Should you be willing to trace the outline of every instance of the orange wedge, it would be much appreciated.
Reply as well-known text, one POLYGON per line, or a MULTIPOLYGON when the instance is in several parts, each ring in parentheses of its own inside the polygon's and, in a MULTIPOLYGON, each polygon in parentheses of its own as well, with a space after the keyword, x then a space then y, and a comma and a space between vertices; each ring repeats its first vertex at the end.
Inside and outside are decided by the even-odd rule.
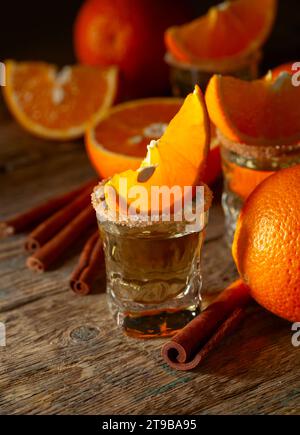
MULTIPOLYGON (((114 106, 106 112, 95 126, 90 126, 86 132, 85 141, 87 152, 91 162, 101 178, 108 178, 117 173, 130 169, 135 170, 139 168, 147 151, 147 146, 151 140, 157 140, 162 136, 168 124, 182 106, 183 100, 176 98, 162 98, 143 99, 124 103, 114 106)), ((206 184, 212 184, 221 172, 220 152, 218 144, 213 134, 207 161, 207 166, 203 180, 206 184)))
POLYGON ((206 101, 211 120, 228 139, 234 142, 267 146, 297 144, 300 139, 300 87, 292 86, 292 76, 283 71, 277 79, 273 80, 271 73, 259 80, 248 82, 234 78, 215 75, 211 78, 206 91, 206 101))
POLYGON ((185 186, 194 186, 202 180, 205 170, 207 155, 209 149, 210 137, 210 124, 204 100, 200 88, 196 85, 194 93, 188 95, 179 111, 171 121, 160 139, 156 141, 151 141, 146 157, 136 171, 128 170, 122 173, 114 175, 105 186, 107 204, 111 204, 110 192, 112 187, 122 201, 128 205, 132 201, 126 196, 131 187, 142 186, 147 189, 148 197, 151 198, 151 186, 166 186, 170 188, 174 186, 178 186, 182 188, 185 186), (126 180, 126 191, 122 189, 120 180, 126 180))
POLYGON ((117 70, 113 67, 102 69, 95 67, 78 65, 70 67, 65 67, 59 71, 54 65, 41 62, 22 62, 6 61, 6 85, 3 89, 5 99, 12 114, 24 128, 33 134, 47 139, 66 140, 82 136, 89 123, 96 122, 99 118, 113 103, 117 87, 117 70))
POLYGON ((218 61, 219 67, 222 62, 227 64, 252 53, 259 49, 267 38, 272 28, 276 13, 277 0, 237 0, 235 1, 226 1, 216 6, 210 8, 207 14, 185 25, 172 27, 167 30, 165 34, 165 42, 168 49, 177 60, 189 63, 206 62, 213 60, 218 61))

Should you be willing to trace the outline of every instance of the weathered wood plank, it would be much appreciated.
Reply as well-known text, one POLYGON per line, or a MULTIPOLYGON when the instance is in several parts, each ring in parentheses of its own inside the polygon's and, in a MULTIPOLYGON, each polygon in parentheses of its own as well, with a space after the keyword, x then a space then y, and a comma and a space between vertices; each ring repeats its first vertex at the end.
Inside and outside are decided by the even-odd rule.
POLYGON ((64 292, 35 301, 4 314, 0 317, 7 324, 7 347, 1 351, 0 385, 1 389, 0 407, 2 412, 25 413, 167 413, 263 413, 278 412, 295 413, 300 411, 299 379, 297 375, 300 365, 298 350, 290 344, 290 325, 257 308, 251 313, 238 333, 227 340, 199 369, 192 373, 180 373, 170 370, 162 361, 160 355, 161 340, 140 342, 124 337, 119 331, 110 317, 105 304, 105 295, 96 295, 82 298, 71 295, 64 288, 64 292))
MULTIPOLYGON (((225 341, 198 370, 191 373, 174 372, 164 364, 160 355, 162 340, 140 341, 124 337, 110 317, 104 294, 95 294, 84 297, 73 295, 68 288, 68 276, 77 259, 70 252, 57 269, 40 275, 31 272, 24 267, 23 235, 0 241, 0 321, 5 322, 7 330, 7 347, 0 347, 0 413, 61 413, 101 413, 163 414, 248 413, 284 413, 295 414, 300 412, 299 349, 292 347, 290 325, 257 307, 249 315, 237 333, 225 341)), ((32 138, 24 132, 2 111, 0 115, 1 124, 0 145, 0 196, 1 200, 0 219, 56 194, 67 190, 94 175, 81 143, 56 144, 32 138)), ((222 239, 223 219, 220 206, 217 201, 211 214, 203 256, 203 265, 205 304, 210 296, 237 276, 229 250, 222 239)), ((99 290, 104 290, 104 277, 99 282, 99 290)))

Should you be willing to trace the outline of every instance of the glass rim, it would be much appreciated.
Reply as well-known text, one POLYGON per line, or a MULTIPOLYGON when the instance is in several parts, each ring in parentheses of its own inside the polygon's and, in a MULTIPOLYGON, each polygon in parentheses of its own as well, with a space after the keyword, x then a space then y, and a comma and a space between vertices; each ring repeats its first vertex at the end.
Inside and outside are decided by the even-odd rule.
POLYGON ((276 158, 292 156, 299 153, 300 149, 300 143, 282 144, 279 143, 275 145, 265 144, 253 144, 238 142, 233 141, 227 138, 220 130, 221 129, 216 128, 216 132, 217 138, 221 146, 233 152, 246 158, 254 158, 258 160, 262 160, 276 158))
MULTIPOLYGON (((152 216, 150 215, 141 217, 140 215, 125 215, 119 214, 117 218, 115 214, 109 212, 108 208, 107 208, 104 196, 104 187, 108 179, 100 181, 94 188, 92 195, 92 204, 96 214, 97 220, 100 225, 105 223, 122 228, 139 229, 144 230, 148 228, 149 230, 164 227, 171 227, 183 225, 193 225, 193 220, 185 219, 185 215, 179 220, 177 219, 175 214, 171 212, 169 213, 155 214, 155 220, 151 220, 152 216), (163 220, 169 218, 169 220, 163 220)), ((201 219, 206 222, 208 218, 208 214, 212 201, 212 193, 207 185, 203 183, 198 186, 205 188, 204 189, 204 203, 202 207, 201 219)), ((192 211, 196 211, 194 207, 192 211)))

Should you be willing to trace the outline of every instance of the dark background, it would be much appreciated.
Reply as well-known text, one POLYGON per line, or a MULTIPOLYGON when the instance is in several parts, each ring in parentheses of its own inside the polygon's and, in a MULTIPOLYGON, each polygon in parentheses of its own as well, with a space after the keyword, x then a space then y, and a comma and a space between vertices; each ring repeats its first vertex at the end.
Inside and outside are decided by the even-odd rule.
MULTIPOLYGON (((7 0, 1 4, 0 15, 0 61, 9 58, 20 60, 43 60, 57 63, 61 65, 74 63, 75 59, 72 44, 72 26, 78 10, 83 0, 42 0, 38 1, 28 0, 17 1, 13 0, 7 0)), ((264 54, 264 60, 262 66, 263 72, 269 68, 281 63, 292 60, 299 60, 300 56, 300 0, 279 0, 279 9, 276 24, 273 32, 265 47, 264 54)), ((211 5, 220 3, 220 0, 190 0, 194 2, 195 16, 205 12, 211 5)))

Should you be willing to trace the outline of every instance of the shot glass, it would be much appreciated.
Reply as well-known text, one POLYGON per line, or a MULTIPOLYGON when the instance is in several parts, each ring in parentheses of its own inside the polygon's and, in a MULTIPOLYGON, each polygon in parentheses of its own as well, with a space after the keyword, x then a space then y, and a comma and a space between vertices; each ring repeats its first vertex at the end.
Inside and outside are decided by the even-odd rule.
POLYGON ((225 216, 226 236, 227 243, 231 246, 239 213, 246 199, 261 182, 278 170, 292 166, 300 163, 300 144, 268 146, 257 146, 246 144, 240 144, 229 140, 217 129, 217 134, 221 147, 222 166, 224 178, 224 184, 222 198, 222 204, 225 216))
POLYGON ((207 187, 205 204, 199 220, 200 226, 195 226, 188 220, 176 221, 173 214, 169 221, 164 221, 161 216, 158 221, 146 221, 137 216, 117 217, 111 214, 105 202, 104 191, 104 181, 95 188, 92 199, 104 248, 106 269, 108 302, 111 311, 118 324, 127 335, 139 338, 148 338, 173 335, 200 312, 201 300, 201 290, 202 282, 200 266, 201 251, 208 219, 208 211, 210 204, 210 192, 207 187))
POLYGON ((173 95, 177 97, 184 97, 194 89, 195 84, 198 84, 203 91, 204 91, 212 75, 215 74, 231 75, 242 79, 249 80, 257 78, 259 70, 259 64, 263 54, 259 51, 257 51, 246 57, 238 59, 235 63, 231 62, 226 65, 217 60, 209 62, 201 62, 192 64, 186 63, 176 60, 170 52, 167 52, 165 56, 165 61, 169 67, 169 73, 171 86, 173 95))

